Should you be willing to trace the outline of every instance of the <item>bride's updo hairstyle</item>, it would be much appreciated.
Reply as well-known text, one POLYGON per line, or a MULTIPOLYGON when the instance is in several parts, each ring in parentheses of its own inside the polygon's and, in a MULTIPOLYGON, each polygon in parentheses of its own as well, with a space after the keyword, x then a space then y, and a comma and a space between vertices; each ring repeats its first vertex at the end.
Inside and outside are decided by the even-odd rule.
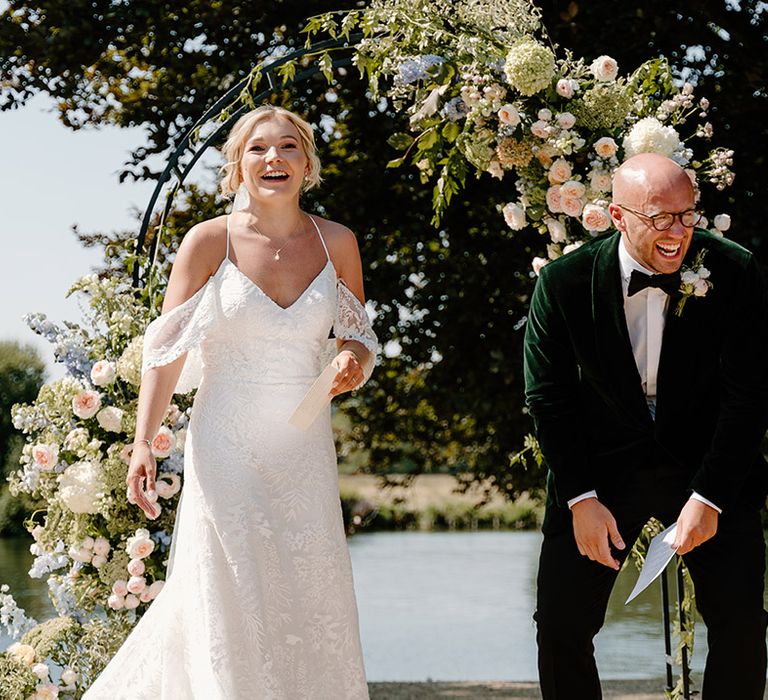
POLYGON ((314 133, 309 123, 289 110, 274 105, 263 105, 243 115, 234 125, 222 150, 226 163, 222 166, 223 176, 220 187, 225 196, 235 195, 242 182, 240 164, 246 144, 258 123, 276 117, 283 118, 295 126, 299 134, 303 150, 308 160, 309 171, 303 182, 302 193, 319 185, 322 179, 320 174, 321 164, 316 152, 314 133))

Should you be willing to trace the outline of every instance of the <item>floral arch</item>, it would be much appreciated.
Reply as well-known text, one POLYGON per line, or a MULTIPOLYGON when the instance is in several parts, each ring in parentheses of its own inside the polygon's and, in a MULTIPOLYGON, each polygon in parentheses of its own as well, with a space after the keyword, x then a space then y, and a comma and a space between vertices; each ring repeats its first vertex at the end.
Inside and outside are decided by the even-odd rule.
MULTIPOLYGON (((497 178, 509 183, 509 201, 500 211, 511 233, 531 227, 540 233, 540 254, 531 260, 533 271, 607 230, 611 175, 624 157, 651 150, 673 157, 701 184, 722 189, 732 183, 732 152, 717 148, 695 152, 689 139, 710 140, 713 128, 706 120, 709 104, 694 97, 694 86, 677 82, 664 59, 649 60, 631 75, 622 77, 614 60, 604 55, 587 62, 551 45, 536 8, 525 0, 465 0, 446 14, 443 3, 432 0, 375 0, 367 9, 313 16, 306 25, 307 44, 303 49, 256 65, 246 79, 229 89, 197 122, 170 157, 149 203, 138 234, 131 289, 113 279, 81 278, 70 291, 86 295, 91 331, 71 323, 59 328, 39 314, 28 317, 31 328, 53 342, 57 358, 68 366, 68 377, 45 385, 35 403, 14 407, 14 424, 27 435, 19 470, 10 479, 15 494, 28 493, 45 504, 28 521, 35 561, 30 576, 46 578, 58 616, 40 624, 26 616, 5 587, 0 594, 0 620, 18 642, 0 656, 0 683, 9 698, 79 698, 162 586, 182 474, 184 436, 191 406, 190 396, 177 396, 153 445, 159 471, 158 490, 163 508, 160 518, 148 525, 140 511, 126 502, 124 478, 135 421, 144 327, 159 307, 152 264, 177 192, 206 149, 216 144, 241 113, 288 86, 322 73, 331 83, 337 70, 353 65, 364 76, 373 99, 386 99, 402 113, 406 127, 389 138, 394 157, 387 167, 415 166, 422 184, 432 189, 435 227, 470 175, 497 178), (163 191, 166 195, 155 228, 151 228, 163 191), (145 239, 153 233, 146 255, 145 239)), ((712 218, 715 233, 728 230, 727 214, 712 218)), ((537 454, 534 440, 525 448, 537 454)))

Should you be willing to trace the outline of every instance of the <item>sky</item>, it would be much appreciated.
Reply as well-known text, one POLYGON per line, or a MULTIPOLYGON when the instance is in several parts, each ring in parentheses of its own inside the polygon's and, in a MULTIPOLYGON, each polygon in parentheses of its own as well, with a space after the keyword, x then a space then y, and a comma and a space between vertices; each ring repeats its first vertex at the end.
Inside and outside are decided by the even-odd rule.
POLYGON ((15 340, 37 347, 46 363, 49 379, 64 376, 63 366, 54 362, 50 344, 30 331, 21 318, 27 312, 44 312, 52 321, 80 320, 78 305, 72 298, 65 299, 66 290, 79 277, 89 273, 102 257, 98 249, 83 249, 70 229, 75 223, 84 232, 138 229, 131 208, 145 209, 154 183, 118 183, 118 172, 132 149, 144 142, 143 130, 112 128, 69 130, 58 122, 51 99, 39 96, 20 109, 0 113, 0 253, 3 262, 0 282, 0 340, 15 340))

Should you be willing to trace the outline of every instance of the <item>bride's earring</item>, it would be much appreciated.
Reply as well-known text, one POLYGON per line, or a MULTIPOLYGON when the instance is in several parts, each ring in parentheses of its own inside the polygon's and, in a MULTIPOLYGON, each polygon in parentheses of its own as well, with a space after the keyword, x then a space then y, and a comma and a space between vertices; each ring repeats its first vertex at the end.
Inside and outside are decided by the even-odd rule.
POLYGON ((250 195, 244 183, 241 183, 236 193, 232 207, 232 212, 241 211, 239 210, 247 209, 250 203, 250 195))

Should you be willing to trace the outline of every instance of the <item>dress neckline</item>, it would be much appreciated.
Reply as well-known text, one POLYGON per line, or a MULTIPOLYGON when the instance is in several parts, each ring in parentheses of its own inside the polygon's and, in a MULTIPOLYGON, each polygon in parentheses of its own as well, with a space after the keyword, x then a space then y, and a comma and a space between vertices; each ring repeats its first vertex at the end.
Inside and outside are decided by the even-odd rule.
POLYGON ((329 268, 333 269, 335 274, 335 269, 330 259, 328 259, 323 267, 311 280, 295 300, 285 307, 281 305, 268 294, 255 282, 243 272, 237 266, 229 257, 223 259, 220 265, 219 270, 223 268, 225 263, 228 263, 247 284, 253 288, 276 307, 282 311, 287 312, 297 305, 308 293, 315 283, 325 272, 329 268))
POLYGON ((283 311, 289 311, 301 301, 313 286, 316 281, 320 278, 329 266, 334 269, 334 275, 337 280, 335 268, 332 263, 329 251, 319 227, 314 218, 309 214, 305 214, 313 225, 323 247, 326 257, 326 263, 323 267, 309 282, 296 299, 287 306, 283 306, 276 301, 268 294, 254 281, 240 269, 234 261, 232 261, 229 255, 230 247, 230 223, 231 213, 226 216, 226 253, 214 276, 221 270, 225 262, 230 264, 245 281, 276 307, 283 311))

